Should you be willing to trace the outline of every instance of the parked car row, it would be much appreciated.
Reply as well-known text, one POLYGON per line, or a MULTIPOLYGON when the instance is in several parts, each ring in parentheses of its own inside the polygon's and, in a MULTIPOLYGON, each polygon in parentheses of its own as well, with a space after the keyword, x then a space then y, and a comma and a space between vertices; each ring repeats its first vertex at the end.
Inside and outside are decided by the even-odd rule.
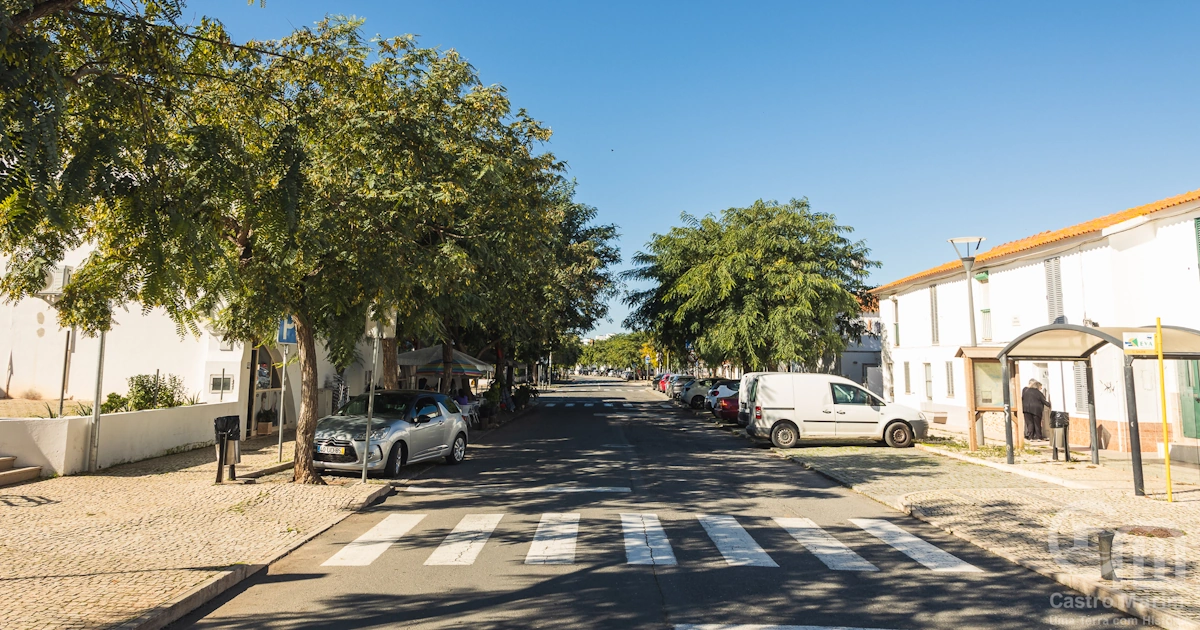
POLYGON ((778 448, 793 448, 800 439, 872 439, 899 448, 912 446, 915 439, 924 438, 928 432, 928 420, 920 411, 894 403, 887 403, 855 382, 837 375, 813 373, 751 372, 736 380, 664 374, 652 383, 656 389, 693 408, 705 408, 721 419, 738 422, 751 436, 768 439, 778 448))

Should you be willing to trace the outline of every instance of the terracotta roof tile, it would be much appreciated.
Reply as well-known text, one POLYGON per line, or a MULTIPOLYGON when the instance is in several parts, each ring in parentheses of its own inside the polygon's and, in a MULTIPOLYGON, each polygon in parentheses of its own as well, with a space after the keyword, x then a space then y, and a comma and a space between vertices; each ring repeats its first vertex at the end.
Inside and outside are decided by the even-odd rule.
MULTIPOLYGON (((1190 202, 1200 200, 1200 189, 1179 195, 1090 220, 1058 230, 1046 231, 1024 238, 999 245, 990 249, 976 257, 976 265, 998 258, 1034 249, 1057 242, 1092 233, 1098 233, 1107 228, 1137 217, 1148 215, 1169 208, 1190 202)), ((961 261, 955 260, 894 281, 873 289, 871 293, 878 294, 917 281, 936 277, 961 270, 961 261)))

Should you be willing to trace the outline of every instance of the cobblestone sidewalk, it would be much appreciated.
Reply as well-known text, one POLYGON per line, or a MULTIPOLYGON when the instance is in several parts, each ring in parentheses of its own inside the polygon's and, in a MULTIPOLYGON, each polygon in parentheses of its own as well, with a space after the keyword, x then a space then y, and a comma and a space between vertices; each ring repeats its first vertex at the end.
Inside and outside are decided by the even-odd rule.
MULTIPOLYGON (((382 485, 361 485, 355 477, 327 477, 328 486, 298 486, 290 483, 291 470, 261 477, 252 484, 215 484, 215 451, 211 447, 112 468, 97 474, 56 478, 0 489, 0 629, 15 630, 50 628, 110 628, 158 610, 209 580, 245 565, 263 564, 360 507, 382 485)), ((278 463, 278 448, 274 436, 244 442, 240 475, 278 463)), ((284 443, 285 459, 290 459, 293 443, 284 443)))
MULTIPOLYGON (((1200 487, 1176 486, 1174 503, 1134 495, 1126 489, 1072 489, 919 450, 866 446, 839 446, 776 450, 778 454, 801 462, 877 500, 925 520, 1088 595, 1109 596, 1128 612, 1148 618, 1157 625, 1170 628, 1200 628, 1200 487), (1115 531, 1116 580, 1102 580, 1100 574, 1097 532, 1115 531)), ((1074 479, 1103 478, 1108 471, 1089 469, 1086 464, 1069 469, 1074 479)))

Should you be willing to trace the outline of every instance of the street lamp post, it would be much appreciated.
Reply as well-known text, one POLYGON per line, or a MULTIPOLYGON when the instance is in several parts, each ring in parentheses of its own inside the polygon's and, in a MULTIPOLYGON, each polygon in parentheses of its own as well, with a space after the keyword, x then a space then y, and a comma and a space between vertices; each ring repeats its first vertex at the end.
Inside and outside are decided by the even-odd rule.
POLYGON ((973 278, 972 274, 975 257, 984 237, 960 237, 947 239, 953 246, 962 263, 966 273, 969 316, 970 346, 973 347, 977 346, 975 318, 975 311, 973 301, 973 278), (958 249, 961 244, 962 250, 958 249))

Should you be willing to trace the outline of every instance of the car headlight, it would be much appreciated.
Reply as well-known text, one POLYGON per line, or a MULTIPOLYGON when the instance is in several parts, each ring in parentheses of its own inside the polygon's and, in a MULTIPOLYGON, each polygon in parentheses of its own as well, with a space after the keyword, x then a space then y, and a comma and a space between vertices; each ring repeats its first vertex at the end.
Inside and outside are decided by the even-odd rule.
POLYGON ((927 421, 927 417, 926 416, 923 412, 919 412, 918 415, 919 419, 923 421, 927 421))

